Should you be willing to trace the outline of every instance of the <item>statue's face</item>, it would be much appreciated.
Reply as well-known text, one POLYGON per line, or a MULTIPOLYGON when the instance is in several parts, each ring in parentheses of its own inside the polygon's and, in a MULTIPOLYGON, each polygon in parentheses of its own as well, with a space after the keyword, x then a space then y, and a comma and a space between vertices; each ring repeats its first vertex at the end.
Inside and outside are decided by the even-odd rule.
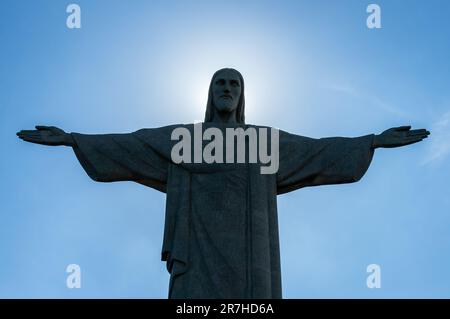
POLYGON ((218 112, 233 112, 237 108, 241 94, 241 83, 239 77, 237 73, 231 70, 223 70, 214 77, 212 89, 213 97, 213 103, 218 112))

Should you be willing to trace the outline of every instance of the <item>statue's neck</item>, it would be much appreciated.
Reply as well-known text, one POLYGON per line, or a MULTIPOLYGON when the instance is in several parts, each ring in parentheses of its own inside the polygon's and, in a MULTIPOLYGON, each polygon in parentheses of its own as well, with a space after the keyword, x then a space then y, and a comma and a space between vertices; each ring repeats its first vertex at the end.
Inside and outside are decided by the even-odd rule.
POLYGON ((236 115, 236 110, 235 110, 231 112, 220 112, 214 111, 212 119, 212 122, 223 124, 237 124, 236 115))

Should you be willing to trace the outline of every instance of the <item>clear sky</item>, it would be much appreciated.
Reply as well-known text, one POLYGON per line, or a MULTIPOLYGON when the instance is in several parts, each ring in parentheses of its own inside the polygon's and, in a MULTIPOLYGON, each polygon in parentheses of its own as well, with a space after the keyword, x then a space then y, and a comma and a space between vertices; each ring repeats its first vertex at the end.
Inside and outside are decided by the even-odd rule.
POLYGON ((73 1, 81 6, 81 29, 67 29, 66 22, 68 1, 31 1, 3 0, 0 6, 0 142, 2 147, 0 197, 0 297, 114 297, 166 298, 169 276, 160 257, 164 220, 165 194, 133 183, 94 183, 85 173, 69 147, 53 148, 25 143, 15 137, 15 132, 38 124, 59 126, 69 132, 97 133, 128 132, 141 128, 203 120, 210 77, 220 67, 233 67, 241 71, 246 82, 246 123, 274 126, 293 133, 314 137, 337 136, 357 136, 380 132, 390 127, 411 124, 415 128, 428 128, 432 135, 424 142, 403 148, 377 150, 371 166, 361 181, 353 184, 303 189, 278 197, 283 293, 285 298, 386 297, 450 297, 450 21, 450 1, 373 1, 381 6, 382 29, 367 29, 366 22, 368 1, 111 1, 73 1), (82 289, 67 289, 65 266, 75 263, 82 268, 82 289), (366 287, 367 264, 381 265, 381 289, 370 289, 366 287))

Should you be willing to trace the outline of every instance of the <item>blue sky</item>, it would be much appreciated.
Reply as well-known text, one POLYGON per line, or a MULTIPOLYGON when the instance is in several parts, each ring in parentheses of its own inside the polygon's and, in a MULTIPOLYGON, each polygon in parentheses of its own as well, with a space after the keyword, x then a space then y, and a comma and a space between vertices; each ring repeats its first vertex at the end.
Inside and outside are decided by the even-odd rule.
POLYGON ((128 132, 141 128, 192 122, 203 118, 210 76, 221 67, 233 67, 241 71, 246 82, 246 119, 248 123, 274 126, 293 133, 314 137, 363 135, 406 124, 431 130, 430 139, 404 148, 377 150, 370 169, 359 183, 303 189, 278 197, 284 298, 349 298, 450 297, 450 190, 450 59, 450 3, 446 1, 373 1, 381 6, 382 29, 370 30, 366 27, 368 1, 73 1, 81 6, 82 29, 71 30, 66 27, 66 1, 2 1, 0 16, 0 139, 3 151, 1 156, 0 297, 55 297, 59 298, 100 297, 166 298, 169 277, 160 258, 164 219, 165 195, 134 183, 95 183, 86 176, 70 148, 53 148, 25 143, 16 138, 15 132, 38 124, 59 126, 69 132, 97 133, 128 132), (74 262, 82 268, 82 289, 67 289, 65 267, 74 262), (367 289, 366 266, 373 263, 381 265, 381 289, 367 289))

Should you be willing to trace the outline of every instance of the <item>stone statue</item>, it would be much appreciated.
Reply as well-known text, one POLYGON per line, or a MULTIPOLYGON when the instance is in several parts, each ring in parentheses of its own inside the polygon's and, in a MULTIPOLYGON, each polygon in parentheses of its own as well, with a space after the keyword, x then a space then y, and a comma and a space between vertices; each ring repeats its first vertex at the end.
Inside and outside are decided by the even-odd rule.
MULTIPOLYGON (((167 194, 162 257, 170 273, 169 298, 282 298, 277 212, 277 195, 296 190, 302 187, 356 182, 363 176, 370 164, 375 149, 398 147, 421 141, 430 134, 426 129, 411 130, 410 125, 391 128, 378 135, 372 134, 354 138, 337 137, 314 139, 279 131, 279 168, 275 174, 260 174, 259 164, 239 163, 174 163, 171 157, 171 150, 174 145, 171 133, 178 127, 183 127, 190 131, 194 129, 192 125, 174 125, 157 128, 143 129, 127 134, 90 135, 66 132, 54 126, 36 126, 36 130, 23 130, 17 133, 18 137, 28 142, 54 146, 62 145, 72 147, 81 165, 92 179, 100 182, 133 181, 158 190, 167 194)), ((221 69, 214 74, 210 84, 205 119, 203 123, 204 128, 215 127, 220 129, 241 127, 245 128, 258 126, 246 125, 244 119, 244 81, 242 75, 234 69, 221 69)))

